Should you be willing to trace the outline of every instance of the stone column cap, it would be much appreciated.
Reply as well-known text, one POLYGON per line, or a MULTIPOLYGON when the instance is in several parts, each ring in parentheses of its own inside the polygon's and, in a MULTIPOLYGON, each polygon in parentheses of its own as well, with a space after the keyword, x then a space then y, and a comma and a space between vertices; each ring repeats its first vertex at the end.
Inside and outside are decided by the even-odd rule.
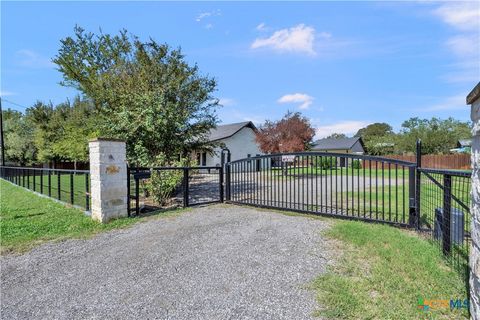
POLYGON ((467 96, 466 99, 466 104, 473 104, 476 100, 480 98, 480 81, 472 90, 467 96))

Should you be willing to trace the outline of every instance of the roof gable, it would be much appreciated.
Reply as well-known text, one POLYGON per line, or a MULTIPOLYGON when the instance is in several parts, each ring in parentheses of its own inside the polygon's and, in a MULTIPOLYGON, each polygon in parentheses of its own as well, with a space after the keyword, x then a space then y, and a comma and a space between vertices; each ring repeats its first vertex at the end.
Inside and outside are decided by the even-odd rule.
POLYGON ((355 137, 351 138, 326 138, 318 140, 313 143, 312 149, 317 150, 324 150, 351 149, 359 140, 363 148, 363 142, 361 138, 359 137, 355 137))
POLYGON ((470 147, 472 143, 472 139, 460 139, 459 141, 458 139, 457 146, 460 147, 470 147))
POLYGON ((248 122, 243 122, 230 124, 220 125, 210 130, 208 138, 209 141, 215 141, 227 138, 232 136, 238 132, 245 127, 248 127, 255 131, 257 131, 257 129, 254 124, 250 121, 246 121, 248 122))

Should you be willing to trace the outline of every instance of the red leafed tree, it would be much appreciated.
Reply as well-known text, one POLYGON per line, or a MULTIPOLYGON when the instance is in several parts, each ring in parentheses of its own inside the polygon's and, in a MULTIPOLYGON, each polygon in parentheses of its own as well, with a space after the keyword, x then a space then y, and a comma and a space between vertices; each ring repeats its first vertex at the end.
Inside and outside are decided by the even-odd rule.
POLYGON ((261 150, 265 153, 274 153, 295 152, 304 151, 311 142, 314 136, 315 132, 311 126, 309 120, 298 112, 288 112, 281 120, 273 122, 268 120, 261 126, 256 135, 256 141, 259 145, 261 150))

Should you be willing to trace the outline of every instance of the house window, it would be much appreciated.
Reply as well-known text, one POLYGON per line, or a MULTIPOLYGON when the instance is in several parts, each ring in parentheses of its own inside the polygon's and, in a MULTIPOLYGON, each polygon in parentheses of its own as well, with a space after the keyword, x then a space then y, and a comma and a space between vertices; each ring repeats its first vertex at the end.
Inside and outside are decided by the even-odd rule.
POLYGON ((203 153, 197 153, 196 156, 196 161, 198 166, 206 166, 206 156, 207 156, 206 152, 201 152, 203 153))

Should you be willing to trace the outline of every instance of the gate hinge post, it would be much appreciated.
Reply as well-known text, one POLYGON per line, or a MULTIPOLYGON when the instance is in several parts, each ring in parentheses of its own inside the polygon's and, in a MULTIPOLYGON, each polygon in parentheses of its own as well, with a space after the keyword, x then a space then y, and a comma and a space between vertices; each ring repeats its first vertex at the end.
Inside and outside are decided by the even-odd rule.
POLYGON ((419 211, 417 197, 418 193, 417 186, 417 181, 419 173, 416 166, 411 166, 413 167, 409 167, 409 227, 419 229, 419 211))
POLYGON ((226 201, 230 201, 231 199, 231 167, 229 163, 227 163, 225 167, 225 189, 226 201))
POLYGON ((220 197, 220 202, 223 203, 224 201, 224 174, 223 165, 219 167, 219 179, 220 197))
POLYGON ((183 171, 183 193, 183 207, 188 207, 189 205, 189 181, 188 168, 184 168, 183 171))

